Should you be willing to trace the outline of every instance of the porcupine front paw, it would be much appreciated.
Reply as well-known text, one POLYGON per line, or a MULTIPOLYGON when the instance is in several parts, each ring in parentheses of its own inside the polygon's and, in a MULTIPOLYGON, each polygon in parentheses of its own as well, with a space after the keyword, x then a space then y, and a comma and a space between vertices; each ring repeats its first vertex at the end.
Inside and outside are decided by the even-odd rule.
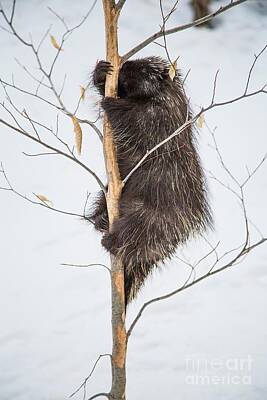
POLYGON ((111 73, 113 69, 112 65, 109 62, 102 60, 98 62, 95 68, 93 75, 93 82, 95 86, 103 85, 105 84, 106 76, 106 75, 111 73))

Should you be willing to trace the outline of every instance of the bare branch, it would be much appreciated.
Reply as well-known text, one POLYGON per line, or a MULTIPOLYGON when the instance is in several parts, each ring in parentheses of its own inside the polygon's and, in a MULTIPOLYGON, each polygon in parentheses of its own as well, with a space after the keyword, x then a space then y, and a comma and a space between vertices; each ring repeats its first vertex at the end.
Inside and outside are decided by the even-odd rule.
MULTIPOLYGON (((38 83, 38 86, 35 93, 30 92, 19 88, 14 85, 10 84, 6 82, 2 81, 3 83, 16 89, 24 93, 35 97, 60 110, 70 117, 74 115, 78 111, 78 106, 74 113, 69 111, 68 111, 61 98, 62 90, 59 93, 56 89, 55 85, 52 80, 52 73, 61 50, 64 43, 67 38, 86 21, 88 17, 93 10, 98 0, 94 0, 90 8, 86 14, 79 23, 75 26, 66 30, 62 37, 61 44, 56 54, 48 71, 48 73, 43 66, 39 55, 39 51, 42 44, 48 34, 50 29, 47 30, 36 49, 32 41, 29 42, 25 40, 18 34, 13 25, 13 18, 9 20, 4 10, 0 8, 0 11, 15 37, 21 42, 32 50, 38 65, 39 69, 49 84, 43 83, 43 78, 41 79, 36 78, 28 69, 17 60, 19 64, 23 69, 32 79, 38 83), (38 90, 41 85, 52 91, 59 104, 59 106, 44 98, 38 95, 38 90)), ((99 137, 102 142, 102 134, 92 121, 77 118, 79 122, 90 125, 95 131, 99 137)), ((15 10, 14 2, 13 5, 15 10)), ((14 16, 14 10, 13 13, 14 16)))
POLYGON ((186 73, 184 78, 183 79, 182 83, 182 87, 184 87, 186 81, 191 71, 191 69, 188 69, 187 73, 186 73))
POLYGON ((0 24, 0 29, 7 33, 11 35, 13 35, 13 33, 1 25, 0 24))
MULTIPOLYGON (((12 100, 6 88, 6 87, 0 79, 0 82, 2 85, 6 95, 6 97, 9 103, 12 107, 20 116, 29 121, 34 130, 35 133, 38 138, 40 139, 39 135, 34 125, 35 124, 43 128, 51 133, 53 133, 52 129, 48 127, 42 123, 31 118, 29 116, 25 109, 21 112, 16 106, 12 100)), ((10 111, 4 104, 5 103, 1 103, 1 105, 11 116, 14 120, 14 116, 10 111)))
POLYGON ((66 80, 67 76, 67 74, 64 74, 64 76, 61 88, 59 92, 59 96, 61 97, 64 89, 65 87, 66 80))
POLYGON ((87 400, 92 400, 97 398, 100 397, 105 397, 109 399, 111 399, 110 395, 107 393, 99 393, 95 395, 94 395, 87 400))
POLYGON ((216 92, 217 80, 219 72, 219 70, 217 70, 215 75, 213 87, 213 91, 212 95, 211 104, 215 104, 214 103, 216 92))
POLYGON ((84 93, 81 93, 76 107, 74 113, 75 116, 78 110, 82 100, 83 100, 84 94, 87 90, 90 84, 89 82, 83 89, 84 91, 84 93))
POLYGON ((16 124, 20 130, 21 129, 24 132, 26 132, 22 126, 20 124, 12 112, 6 107, 5 103, 0 103, 0 104, 10 116, 16 124))
POLYGON ((60 54, 62 49, 65 42, 73 32, 82 26, 89 16, 93 10, 98 0, 94 0, 93 3, 90 8, 86 14, 78 24, 71 28, 69 28, 65 22, 64 18, 63 18, 56 13, 52 8, 48 7, 49 11, 51 11, 64 25, 66 29, 62 37, 61 42, 58 49, 50 68, 49 73, 48 71, 47 77, 50 81, 56 62, 60 54))
POLYGON ((65 263, 61 263, 62 266, 66 266, 82 268, 86 268, 94 266, 99 266, 105 268, 109 273, 111 272, 110 268, 103 264, 98 263, 88 264, 77 264, 65 263))
POLYGON ((28 157, 36 157, 40 156, 55 155, 59 155, 55 152, 47 152, 41 153, 31 154, 24 152, 22 152, 22 154, 28 157))
POLYGON ((6 126, 12 130, 21 134, 26 137, 43 146, 55 152, 60 155, 65 157, 71 160, 75 163, 79 165, 84 169, 91 175, 92 175, 99 185, 102 190, 106 191, 106 190, 105 186, 101 180, 96 174, 96 173, 89 168, 73 155, 70 155, 57 148, 56 148, 41 140, 31 135, 25 131, 15 126, 0 118, 0 123, 1 123, 6 126))
POLYGON ((47 7, 49 11, 61 21, 67 31, 69 30, 69 28, 63 17, 62 17, 55 11, 50 7, 49 6, 47 7))
POLYGON ((211 270, 207 273, 196 279, 192 282, 184 285, 175 290, 164 295, 153 299, 145 303, 144 304, 133 321, 127 333, 127 338, 129 338, 135 326, 148 306, 156 302, 167 299, 175 295, 180 292, 189 288, 195 285, 203 280, 220 272, 234 265, 237 260, 241 257, 267 241, 267 238, 264 238, 248 247, 244 248, 234 259, 225 265, 215 270, 211 270))
POLYGON ((264 47, 259 53, 254 55, 255 59, 254 57, 254 62, 252 64, 248 74, 248 78, 246 84, 244 92, 244 94, 248 94, 247 93, 249 86, 252 73, 256 63, 259 58, 263 53, 266 50, 267 46, 266 44, 264 47))
MULTIPOLYGON (((202 257, 198 260, 194 266, 195 269, 198 266, 206 259, 212 254, 215 254, 216 258, 216 262, 220 260, 219 259, 218 255, 217 250, 220 244, 220 241, 218 241, 216 245, 213 247, 210 243, 211 250, 208 252, 202 257)), ((206 237, 205 240, 207 241, 206 237)))
POLYGON ((266 160, 267 158, 267 153, 266 153, 261 160, 251 172, 247 170, 248 172, 248 176, 243 182, 240 186, 243 188, 249 181, 254 175, 266 160))
MULTIPOLYGON (((222 156, 217 144, 215 137, 215 133, 209 127, 207 123, 205 123, 205 125, 209 131, 213 140, 214 146, 214 148, 218 156, 220 163, 222 167, 233 182, 238 186, 240 186, 239 182, 227 166, 222 156)), ((233 193, 237 193, 236 192, 232 190, 233 193)), ((239 194, 238 197, 240 198, 239 194)))
POLYGON ((11 184, 10 180, 9 180, 5 171, 2 162, 1 164, 1 168, 0 172, 2 173, 7 184, 7 187, 0 187, 0 190, 4 190, 13 192, 14 194, 32 204, 41 206, 48 209, 58 213, 81 218, 85 219, 92 223, 93 223, 91 220, 84 215, 76 213, 66 211, 53 207, 53 206, 41 201, 36 201, 31 199, 25 195, 24 195, 15 189, 11 184))
MULTIPOLYGON (((8 83, 10 82, 5 81, 0 78, 0 82, 4 85, 14 89, 20 92, 36 98, 39 100, 40 100, 57 109, 57 110, 61 110, 63 111, 61 107, 42 97, 38 95, 38 92, 36 93, 31 92, 25 89, 21 88, 13 83, 8 83)), ((41 82, 39 81, 38 81, 39 83, 41 82)))
POLYGON ((176 0, 173 5, 168 14, 165 15, 165 22, 167 22, 175 11, 176 11, 177 7, 178 4, 180 0, 176 0))
POLYGON ((230 0, 226 6, 222 6, 214 12, 211 13, 206 16, 189 23, 182 25, 169 29, 164 32, 161 29, 157 32, 149 37, 122 56, 122 62, 124 62, 135 54, 154 41, 165 34, 165 36, 182 31, 189 28, 200 25, 209 21, 218 15, 223 13, 230 9, 243 3, 248 0, 230 0))
POLYGON ((37 48, 37 52, 39 52, 42 45, 50 32, 50 31, 52 27, 52 25, 50 25, 50 26, 45 33, 41 39, 37 48))
POLYGON ((37 129, 36 129, 33 121, 29 116, 25 109, 24 109, 22 113, 23 114, 24 114, 27 119, 30 123, 38 139, 40 140, 40 137, 38 132, 37 129))
POLYGON ((167 56, 168 62, 169 60, 170 65, 173 65, 173 63, 170 56, 167 45, 167 41, 165 31, 166 33, 166 23, 168 19, 169 18, 165 17, 162 3, 162 0, 159 1, 161 14, 162 20, 162 25, 161 29, 163 33, 164 46, 163 46, 165 50, 167 56))
MULTIPOLYGON (((0 83, 5 86, 7 86, 13 89, 42 101, 43 102, 59 111, 63 112, 63 113, 69 117, 72 117, 77 111, 77 107, 76 109, 73 113, 67 110, 66 106, 61 107, 61 106, 56 104, 45 98, 38 95, 38 91, 34 92, 31 92, 25 89, 21 88, 13 83, 10 83, 5 81, 0 78, 0 83)), ((101 141, 102 143, 103 139, 103 136, 101 132, 97 127, 94 122, 92 122, 86 119, 82 119, 77 116, 76 117, 77 119, 80 124, 86 124, 90 126, 96 133, 101 141)), ((59 94, 59 98, 61 96, 60 92, 59 94)), ((34 123, 38 124, 35 120, 34 123)))
MULTIPOLYGON (((38 84, 37 88, 38 88, 41 86, 42 86, 48 89, 51 89, 49 85, 45 83, 44 84, 44 80, 45 76, 43 75, 44 76, 40 79, 35 76, 28 68, 19 61, 19 59, 15 58, 15 60, 19 67, 34 81, 38 84)), ((39 91, 36 89, 37 93, 39 91)))
POLYGON ((88 200, 89 200, 91 193, 90 193, 87 191, 85 203, 84 202, 83 214, 86 215, 87 209, 88 200))
MULTIPOLYGON (((84 394, 83 399, 85 399, 86 393, 86 385, 89 379, 90 379, 94 372, 98 363, 103 357, 107 357, 107 356, 111 358, 111 354, 101 354, 97 359, 94 364, 89 374, 84 380, 82 384, 68 397, 71 398, 76 394, 83 388, 84 390, 84 394)), ((99 395, 103 395, 107 396, 104 394, 99 394, 98 398, 99 397, 101 396, 99 395)), ((97 397, 92 397, 95 398, 97 397)))
MULTIPOLYGON (((13 13, 12 19, 9 20, 3 8, 0 9, 0 14, 2 14, 5 21, 8 25, 10 28, 13 35, 16 36, 19 41, 25 45, 25 46, 30 47, 32 46, 31 43, 30 43, 26 41, 19 35, 17 33, 13 25, 13 19, 14 15, 13 13)), ((15 5, 16 1, 14 0, 13 1, 13 7, 15 11, 15 5)))
POLYGON ((12 24, 14 16, 16 3, 16 0, 13 0, 12 10, 10 20, 10 24, 12 24))

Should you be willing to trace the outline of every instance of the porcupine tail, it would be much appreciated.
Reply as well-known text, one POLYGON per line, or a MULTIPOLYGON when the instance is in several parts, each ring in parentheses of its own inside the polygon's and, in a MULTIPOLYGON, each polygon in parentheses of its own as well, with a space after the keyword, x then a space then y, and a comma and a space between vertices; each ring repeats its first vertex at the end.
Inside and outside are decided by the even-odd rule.
POLYGON ((111 232, 106 233, 103 237, 102 244, 106 249, 120 259, 124 267, 125 285, 125 301, 126 305, 134 299, 155 267, 164 260, 171 257, 174 253, 178 242, 182 242, 184 238, 177 236, 177 226, 175 231, 173 221, 169 220, 167 215, 164 216, 161 211, 159 216, 155 210, 147 211, 143 207, 138 210, 132 210, 121 216, 114 222, 111 232))

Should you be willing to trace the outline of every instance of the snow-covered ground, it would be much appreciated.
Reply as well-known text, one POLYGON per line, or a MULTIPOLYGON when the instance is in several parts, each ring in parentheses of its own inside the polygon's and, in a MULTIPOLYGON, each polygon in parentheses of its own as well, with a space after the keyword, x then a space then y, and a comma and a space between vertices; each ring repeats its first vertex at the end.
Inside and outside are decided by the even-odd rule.
MULTIPOLYGON (((74 217, 65 216, 28 203, 9 192, 0 191, 1 240, 0 245, 1 268, 0 291, 0 400, 53 400, 66 399, 88 374, 99 353, 109 353, 111 344, 110 319, 110 291, 108 273, 100 268, 83 269, 61 266, 60 263, 108 263, 108 256, 100 247, 100 237, 85 223, 74 217)), ((151 306, 145 313, 133 333, 129 345, 127 398, 131 400, 150 399, 261 400, 267 398, 266 319, 267 297, 266 246, 262 245, 246 257, 243 263, 168 300, 151 306)), ((217 91, 218 101, 234 97, 242 92, 253 56, 266 45, 267 31, 266 7, 260 8, 256 0, 252 0, 220 17, 216 30, 190 29, 168 38, 169 49, 173 60, 179 55, 180 68, 185 72, 192 69, 186 83, 193 107, 207 104, 211 97, 214 74, 220 69, 217 91)), ((36 153, 42 149, 1 126, 0 156, 10 181, 16 189, 32 198, 32 192, 46 195, 57 208, 82 213, 86 191, 95 192, 98 186, 85 171, 58 156, 27 157, 21 152, 36 153)), ((210 128, 217 126, 216 138, 225 161, 237 178, 242 179, 247 175, 246 165, 251 171, 267 151, 266 128, 267 96, 259 95, 236 104, 216 109, 205 116, 210 128)), ((67 72, 64 100, 71 110, 79 95, 79 85, 85 85, 96 60, 104 57, 104 36, 101 4, 99 0, 89 19, 67 42, 55 70, 55 78, 59 86, 67 72)), ((28 38, 29 31, 37 42, 51 24, 51 34, 58 38, 63 31, 60 22, 46 7, 53 7, 71 25, 77 24, 92 2, 64 0, 19 0, 15 18, 16 29, 28 38)), ((244 239, 244 226, 240 209, 232 194, 210 178, 209 183, 216 225, 215 231, 207 236, 214 245, 219 241, 222 253, 241 244, 244 239)), ((121 16, 119 28, 121 54, 158 29, 161 20, 157 1, 128 0, 121 16)), ((0 78, 11 81, 13 72, 15 82, 23 88, 33 88, 33 82, 15 61, 15 57, 38 75, 36 65, 29 50, 2 29, 0 35, 1 60, 0 78)), ((129 311, 129 323, 144 301, 182 285, 189 271, 181 261, 175 259, 154 275, 129 311)), ((266 206, 267 198, 266 167, 264 164, 246 189, 248 215, 263 233, 267 233, 266 206)), ((94 132, 86 126, 84 130, 84 146, 82 160, 104 177, 104 169, 100 143, 94 132)), ((55 124, 56 113, 48 107, 29 98, 9 91, 20 110, 25 108, 32 117, 50 125, 55 124)), ((212 141, 208 130, 202 129, 200 133, 200 150, 205 168, 226 182, 230 183, 210 145, 212 141)), ((88 394, 109 389, 110 375, 108 359, 103 359, 88 386, 88 394)), ((191 261, 196 260, 208 251, 206 243, 198 239, 176 254, 191 261)), ((256 66, 250 88, 255 89, 267 82, 267 54, 264 54, 256 66)), ((90 89, 79 115, 93 119, 97 116, 96 94, 90 89)), ((180 5, 169 26, 180 24, 192 19, 187 0, 181 0, 180 5)), ((72 125, 69 118, 60 115, 60 133, 71 145, 73 141, 72 125)), ((46 66, 56 52, 48 38, 43 45, 41 55, 46 66)), ((164 55, 163 49, 153 43, 138 55, 164 55)), ((258 233, 252 227, 252 241, 259 239, 258 233)), ((4 0, 1 4, 8 10, 12 1, 4 0)), ((0 117, 7 116, 0 108, 0 117)), ((225 2, 216 1, 214 7, 225 2)))

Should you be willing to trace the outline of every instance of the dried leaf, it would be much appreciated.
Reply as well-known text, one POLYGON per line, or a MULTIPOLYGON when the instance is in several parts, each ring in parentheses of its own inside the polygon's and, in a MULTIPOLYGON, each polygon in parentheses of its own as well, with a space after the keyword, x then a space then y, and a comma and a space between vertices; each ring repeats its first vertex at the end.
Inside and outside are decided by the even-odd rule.
POLYGON ((45 203, 51 207, 53 207, 53 203, 45 196, 41 194, 35 194, 36 197, 41 201, 45 203))
POLYGON ((203 128, 205 121, 204 113, 201 113, 196 123, 197 127, 201 129, 202 128, 203 128))
POLYGON ((62 49, 53 35, 50 35, 50 39, 53 46, 55 48, 60 51, 64 50, 62 49))
POLYGON ((176 74, 177 63, 178 57, 177 57, 173 63, 172 61, 169 71, 169 75, 171 79, 172 80, 173 80, 176 74))
POLYGON ((73 115, 71 118, 73 123, 75 136, 75 144, 77 151, 79 155, 81 154, 82 142, 82 130, 80 125, 76 117, 76 116, 73 115))
POLYGON ((81 100, 84 100, 85 98, 85 93, 86 89, 82 86, 80 86, 80 96, 81 100))

